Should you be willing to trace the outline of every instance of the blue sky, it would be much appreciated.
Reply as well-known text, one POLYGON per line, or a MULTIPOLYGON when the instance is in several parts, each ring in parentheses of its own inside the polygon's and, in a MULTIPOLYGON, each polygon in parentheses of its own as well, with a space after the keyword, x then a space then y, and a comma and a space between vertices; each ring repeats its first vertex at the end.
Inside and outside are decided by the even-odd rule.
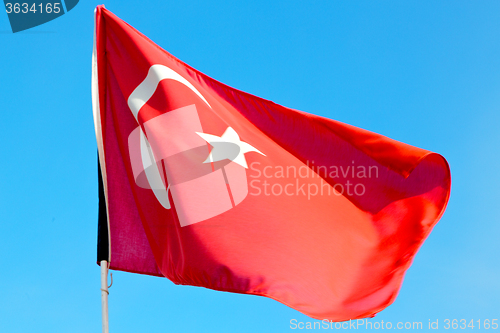
MULTIPOLYGON (((448 209, 416 257, 395 302, 371 321, 422 322, 425 331, 429 320, 438 321, 442 332, 445 319, 474 319, 477 331, 477 320, 500 319, 500 207, 499 202, 500 84, 500 1, 232 1, 121 1, 106 1, 106 7, 181 60, 216 79, 234 87, 293 108, 340 120, 446 156, 452 170, 452 191, 448 209)), ((99 332, 101 323, 99 267, 95 264, 97 221, 97 156, 90 95, 93 10, 101 2, 81 1, 72 11, 51 22, 20 33, 11 32, 6 14, 0 14, 0 92, 2 113, 0 183, 0 332, 99 332)), ((165 279, 115 271, 110 297, 110 328, 114 332, 289 332, 291 319, 304 322, 313 320, 271 299, 175 285, 165 279)))

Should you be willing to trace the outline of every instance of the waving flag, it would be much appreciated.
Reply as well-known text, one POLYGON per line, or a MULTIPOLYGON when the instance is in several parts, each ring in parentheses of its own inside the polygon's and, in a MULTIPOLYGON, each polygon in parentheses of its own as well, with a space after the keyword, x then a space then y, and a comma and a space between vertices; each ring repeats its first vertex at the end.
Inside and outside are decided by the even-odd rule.
POLYGON ((200 286, 217 290, 258 295, 270 297, 314 318, 338 321, 372 316, 393 302, 414 256, 443 213, 449 197, 451 180, 447 161, 438 154, 404 144, 379 135, 332 120, 284 107, 224 85, 181 62, 100 5, 96 10, 96 22, 93 70, 93 104, 101 174, 98 260, 109 260, 111 269, 166 277, 177 284, 200 286))

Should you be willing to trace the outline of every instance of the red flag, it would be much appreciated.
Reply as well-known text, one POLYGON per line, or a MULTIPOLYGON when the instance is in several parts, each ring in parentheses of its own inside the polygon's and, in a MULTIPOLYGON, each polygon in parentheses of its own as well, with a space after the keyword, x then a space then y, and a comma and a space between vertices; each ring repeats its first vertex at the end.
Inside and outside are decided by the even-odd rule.
POLYGON ((443 213, 449 197, 451 180, 447 161, 440 155, 395 141, 380 135, 325 118, 287 108, 227 86, 199 72, 174 57, 100 5, 96 10, 96 24, 93 75, 94 114, 105 198, 107 223, 99 229, 109 233, 109 251, 104 251, 112 269, 166 277, 175 283, 270 297, 314 318, 338 321, 372 316, 394 301, 406 272, 419 248, 443 213))

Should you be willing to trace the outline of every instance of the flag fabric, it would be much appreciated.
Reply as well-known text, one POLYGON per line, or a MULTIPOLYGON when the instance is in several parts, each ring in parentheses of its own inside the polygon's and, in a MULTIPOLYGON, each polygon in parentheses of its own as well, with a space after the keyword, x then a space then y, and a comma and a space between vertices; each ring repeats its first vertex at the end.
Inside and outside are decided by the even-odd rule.
POLYGON ((108 260, 111 269, 165 277, 176 284, 198 286, 216 290, 270 297, 314 318, 340 321, 373 316, 393 302, 416 253, 443 213, 450 194, 451 179, 448 164, 441 155, 405 144, 340 122, 284 107, 225 85, 192 68, 165 51, 100 5, 95 12, 95 39, 93 59, 93 105, 100 166, 99 260, 108 260))

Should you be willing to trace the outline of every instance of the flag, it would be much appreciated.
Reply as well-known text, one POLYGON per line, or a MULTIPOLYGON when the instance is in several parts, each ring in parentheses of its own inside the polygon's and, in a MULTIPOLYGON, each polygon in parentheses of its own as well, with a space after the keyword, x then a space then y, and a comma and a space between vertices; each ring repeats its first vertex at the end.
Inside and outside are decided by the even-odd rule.
POLYGON ((165 277, 177 284, 205 287, 216 290, 270 297, 313 318, 340 321, 373 316, 393 302, 416 253, 443 213, 449 197, 451 181, 448 164, 441 155, 333 120, 288 108, 227 86, 203 74, 174 57, 100 5, 95 14, 95 38, 93 60, 93 105, 100 166, 100 202, 98 259, 109 261, 111 269, 165 277))

